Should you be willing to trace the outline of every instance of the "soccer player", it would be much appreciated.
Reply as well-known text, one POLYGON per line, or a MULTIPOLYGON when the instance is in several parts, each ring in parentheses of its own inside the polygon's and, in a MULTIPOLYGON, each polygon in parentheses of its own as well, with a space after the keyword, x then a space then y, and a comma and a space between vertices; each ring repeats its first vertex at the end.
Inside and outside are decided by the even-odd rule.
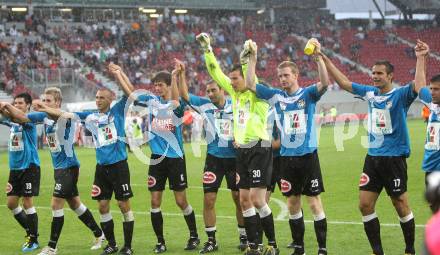
MULTIPOLYGON (((40 163, 37 151, 37 136, 36 127, 33 123, 17 124, 14 120, 7 109, 5 104, 1 104, 0 111, 7 119, 1 120, 0 123, 10 127, 9 154, 9 164, 10 172, 8 182, 6 186, 7 205, 20 225, 26 232, 26 241, 22 247, 22 252, 30 252, 39 248, 38 237, 38 218, 36 210, 33 203, 33 197, 39 195, 40 181, 40 163), (19 204, 20 197, 22 200, 24 211, 19 204)), ((21 93, 14 97, 13 101, 13 105, 23 113, 29 113, 32 102, 32 97, 27 93, 21 93)))
POLYGON ((269 203, 271 195, 274 192, 277 185, 281 189, 280 183, 281 179, 280 174, 280 148, 281 146, 280 131, 276 122, 276 108, 271 107, 269 111, 268 122, 268 131, 272 137, 271 141, 273 156, 273 169, 270 184, 267 189, 266 196, 266 202, 269 203))
POLYGON ((207 98, 189 94, 185 74, 185 67, 183 63, 179 61, 182 70, 179 80, 179 90, 181 98, 202 115, 204 120, 205 134, 208 145, 203 177, 204 197, 204 217, 205 229, 208 239, 199 253, 203 254, 218 250, 218 247, 215 235, 217 230, 216 225, 216 219, 215 206, 218 190, 221 186, 224 177, 231 192, 232 198, 235 204, 237 221, 240 234, 240 241, 239 248, 244 251, 247 246, 247 242, 239 199, 239 194, 236 182, 236 150, 233 144, 233 125, 232 104, 231 100, 226 98, 223 89, 216 83, 212 80, 208 81, 206 88, 207 98))
MULTIPOLYGON (((237 155, 237 162, 238 184, 240 196, 240 202, 243 213, 244 220, 249 246, 245 253, 250 255, 255 254, 262 254, 258 247, 258 221, 256 212, 258 211, 261 219, 261 223, 268 241, 268 246, 264 249, 264 254, 280 254, 276 242, 274 224, 272 212, 266 201, 266 190, 271 178, 272 168, 272 149, 270 145, 267 129, 267 118, 269 107, 267 103, 262 100, 256 98, 256 94, 247 89, 245 83, 241 64, 234 66, 230 72, 228 77, 222 71, 213 53, 210 43, 210 39, 207 34, 203 33, 197 36, 197 39, 201 45, 204 52, 205 60, 208 71, 213 80, 231 96, 232 100, 232 105, 234 125, 234 136, 235 142, 238 146, 237 155), (268 143, 268 147, 263 145, 268 143)), ((244 51, 240 54, 241 60, 246 70, 248 55, 248 47, 245 45, 244 51)))
MULTIPOLYGON (((440 73, 431 78, 429 88, 424 86, 427 84, 426 77, 426 61, 429 51, 429 46, 425 43, 421 41, 418 41, 415 48, 417 60, 415 78, 415 85, 422 87, 419 93, 419 97, 424 105, 428 108, 430 112, 428 120, 424 156, 422 165, 422 169, 426 172, 425 181, 433 172, 440 171, 440 139, 439 135, 440 127, 440 119, 437 114, 440 103, 440 73)), ((431 205, 431 210, 435 212, 433 205, 431 205)), ((428 183, 426 180, 425 182, 426 186, 428 183)))
POLYGON ((316 130, 314 116, 317 102, 325 92, 329 83, 327 70, 320 54, 320 44, 316 39, 312 39, 315 46, 315 50, 313 58, 317 63, 320 82, 305 88, 301 88, 298 82, 299 70, 295 63, 286 61, 279 65, 277 71, 283 89, 277 89, 258 84, 254 81, 257 56, 257 47, 255 43, 250 43, 250 59, 246 79, 246 86, 256 93, 257 97, 266 100, 276 108, 276 118, 281 130, 281 191, 286 198, 290 215, 289 220, 294 247, 294 255, 305 255, 304 242, 304 233, 305 229, 301 203, 301 195, 305 195, 313 215, 315 231, 318 244, 318 255, 327 255, 326 245, 327 223, 320 196, 324 189, 317 150, 316 130))
MULTIPOLYGON (((86 111, 84 112, 70 113, 64 112, 59 109, 48 107, 42 103, 37 110, 46 112, 52 116, 70 119, 78 118, 85 121, 86 127, 91 130, 96 149, 96 158, 97 162, 93 187, 92 190, 92 199, 97 200, 101 217, 101 227, 106 239, 108 240, 108 244, 101 255, 114 254, 118 252, 114 232, 114 224, 110 210, 110 201, 114 191, 117 202, 123 216, 124 247, 119 252, 119 254, 129 255, 134 253, 131 246, 134 224, 134 216, 130 204, 130 199, 133 195, 130 183, 130 174, 127 162, 127 154, 125 144, 125 110, 128 97, 125 95, 111 107, 111 104, 114 99, 114 93, 110 90, 106 88, 100 88, 96 94, 96 104, 99 112, 86 111)), ((128 90, 120 85, 126 94, 128 90)), ((110 69, 116 76, 116 71, 110 69)))
MULTIPOLYGON (((74 128, 71 121, 58 123, 57 119, 53 119, 45 113, 41 112, 35 112, 24 114, 13 106, 7 105, 6 108, 16 120, 22 123, 30 123, 39 124, 43 123, 47 142, 51 155, 54 168, 54 176, 55 182, 53 195, 51 203, 53 217, 52 221, 50 239, 47 247, 45 247, 39 255, 52 255, 57 254, 57 244, 64 222, 64 212, 63 208, 66 200, 70 207, 77 215, 79 219, 92 231, 96 239, 91 249, 94 250, 101 248, 102 243, 105 239, 102 231, 95 221, 91 212, 85 205, 81 203, 78 192, 77 184, 79 173, 79 163, 74 152, 73 141, 74 128)), ((61 108, 62 98, 61 89, 54 87, 45 89, 43 96, 43 103, 49 107, 56 108, 61 108)), ((39 105, 36 101, 34 104, 39 105)))
POLYGON ((373 85, 363 85, 352 82, 341 72, 337 69, 330 59, 323 54, 324 61, 329 72, 334 78, 341 88, 349 92, 362 97, 368 102, 368 123, 369 145, 359 185, 359 208, 363 217, 364 228, 374 254, 379 255, 384 254, 381 242, 380 231, 380 224, 375 209, 376 202, 383 188, 386 190, 398 215, 406 245, 405 254, 415 254, 414 244, 415 232, 414 216, 409 206, 407 191, 407 168, 406 159, 410 154, 409 138, 406 119, 408 109, 417 96, 420 89, 420 84, 416 85, 412 83, 394 89, 393 84, 394 65, 387 61, 377 61, 372 68, 372 75, 373 85))
MULTIPOLYGON (((152 152, 151 161, 148 172, 148 188, 151 194, 151 221, 158 241, 153 251, 155 253, 164 253, 167 249, 163 232, 163 219, 161 209, 162 197, 167 178, 169 182, 169 187, 174 193, 176 203, 182 211, 190 233, 185 250, 192 250, 196 249, 200 242, 198 236, 195 217, 195 213, 191 205, 188 203, 186 194, 187 180, 186 166, 183 147, 182 130, 182 119, 184 112, 184 102, 179 99, 179 93, 177 85, 178 78, 181 70, 178 64, 171 74, 165 71, 158 72, 152 80, 158 96, 147 94, 138 95, 136 103, 148 107, 149 114, 148 129, 151 133, 149 143, 152 152)), ((133 93, 134 89, 126 75, 119 69, 121 75, 117 77, 120 83, 124 83, 133 93)))

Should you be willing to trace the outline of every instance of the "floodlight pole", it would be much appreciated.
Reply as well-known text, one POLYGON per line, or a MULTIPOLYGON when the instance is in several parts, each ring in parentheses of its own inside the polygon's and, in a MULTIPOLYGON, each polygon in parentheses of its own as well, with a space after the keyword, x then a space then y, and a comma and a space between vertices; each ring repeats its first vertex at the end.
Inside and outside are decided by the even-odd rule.
POLYGON ((380 14, 382 18, 382 20, 385 20, 385 17, 376 0, 373 0, 373 2, 375 6, 380 14))

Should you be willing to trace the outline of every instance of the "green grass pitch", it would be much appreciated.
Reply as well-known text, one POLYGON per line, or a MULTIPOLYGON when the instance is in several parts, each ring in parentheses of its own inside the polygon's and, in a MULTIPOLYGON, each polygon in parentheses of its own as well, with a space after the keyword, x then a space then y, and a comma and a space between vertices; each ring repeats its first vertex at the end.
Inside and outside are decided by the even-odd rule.
MULTIPOLYGON (((364 128, 352 139, 344 142, 344 151, 337 151, 334 141, 334 127, 321 128, 319 153, 326 191, 322 196, 328 222, 328 239, 327 243, 329 254, 343 255, 372 254, 364 232, 358 207, 358 184, 366 151, 361 145, 361 137, 366 135, 364 128)), ((424 184, 424 175, 421 168, 425 130, 425 124, 420 120, 411 120, 409 124, 412 154, 408 160, 409 190, 410 204, 416 218, 416 248, 420 250, 425 225, 430 215, 430 211, 423 198, 424 184)), ((151 254, 156 241, 150 221, 149 213, 150 205, 146 182, 147 168, 130 153, 129 160, 134 196, 132 200, 132 209, 135 213, 135 225, 133 245, 136 254, 151 254)), ((220 250, 215 254, 240 254, 236 248, 238 236, 233 204, 228 190, 220 190, 217 203, 217 237, 220 250)), ((164 231, 168 249, 167 254, 195 254, 199 251, 187 252, 183 250, 188 234, 183 216, 175 203, 171 192, 167 190, 164 195, 162 210, 164 214, 164 231)), ((77 218, 75 214, 65 206, 65 222, 58 246, 59 254, 99 254, 101 251, 89 251, 93 236, 77 218)), ((382 241, 387 255, 402 255, 404 251, 404 241, 397 216, 387 195, 383 192, 377 204, 377 211, 381 224, 382 241)), ((50 200, 53 188, 53 171, 48 151, 39 151, 42 171, 40 196, 34 200, 39 215, 40 245, 46 246, 49 236, 51 219, 50 200)), ((195 157, 190 144, 185 145, 189 181, 188 198, 197 215, 197 224, 202 242, 206 241, 202 216, 202 206, 203 196, 201 179, 206 147, 202 146, 201 157, 195 157)), ((5 205, 6 197, 3 192, 0 204, 0 255, 21 254, 24 233, 5 205)), ((95 160, 95 153, 93 149, 76 149, 81 165, 80 179, 78 184, 83 203, 90 208, 98 222, 97 204, 89 197, 94 174, 95 160)), ((287 219, 278 219, 283 217, 283 204, 278 201, 285 201, 277 188, 270 204, 275 217, 277 240, 281 248, 281 254, 289 254, 293 251, 283 248, 292 240, 287 219)), ((307 254, 316 254, 317 246, 310 211, 306 203, 303 204, 306 222, 306 231, 305 242, 307 254)), ((112 213, 115 220, 115 232, 118 244, 123 246, 122 217, 114 200, 112 206, 112 213)), ((7 152, 0 152, 0 184, 6 184, 8 176, 7 152)))

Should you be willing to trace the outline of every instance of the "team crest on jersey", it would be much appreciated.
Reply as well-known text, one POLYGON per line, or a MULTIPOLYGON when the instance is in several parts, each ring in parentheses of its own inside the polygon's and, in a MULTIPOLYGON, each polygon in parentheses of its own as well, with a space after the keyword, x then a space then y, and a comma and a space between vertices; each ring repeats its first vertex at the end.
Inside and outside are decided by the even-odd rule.
POLYGON ((238 185, 240 181, 240 176, 237 172, 236 174, 236 185, 238 185))
POLYGON ((299 99, 301 100, 298 100, 297 104, 299 109, 303 109, 305 106, 305 100, 303 99, 299 99))
POLYGON ((281 191, 282 193, 286 193, 291 191, 292 187, 291 183, 289 181, 282 179, 280 181, 280 185, 281 191))
POLYGON ((217 109, 215 110, 214 111, 214 118, 219 119, 221 118, 221 111, 217 109))
POLYGON ((367 174, 363 173, 362 174, 360 178, 359 186, 362 187, 368 184, 370 180, 369 176, 367 174))
POLYGON ((386 104, 386 109, 391 109, 392 105, 392 101, 387 101, 386 104))
POLYGON ((151 188, 155 186, 157 182, 155 178, 156 177, 150 176, 148 176, 148 180, 147 183, 149 188, 151 188))
POLYGON ((6 189, 5 190, 6 194, 10 193, 13 189, 12 185, 8 182, 6 185, 6 189))
POLYGON ((95 185, 93 185, 92 188, 91 195, 92 197, 96 197, 100 195, 101 194, 101 190, 99 186, 95 185))
POLYGON ((210 171, 206 171, 203 176, 203 183, 206 184, 211 184, 215 182, 217 177, 216 177, 215 173, 214 173, 210 171))

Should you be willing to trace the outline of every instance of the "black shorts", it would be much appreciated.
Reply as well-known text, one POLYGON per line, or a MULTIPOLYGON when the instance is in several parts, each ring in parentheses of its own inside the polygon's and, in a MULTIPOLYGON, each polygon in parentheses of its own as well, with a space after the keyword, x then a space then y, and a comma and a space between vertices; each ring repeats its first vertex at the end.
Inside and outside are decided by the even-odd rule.
POLYGON ((360 179, 359 186, 360 191, 361 190, 381 193, 383 187, 389 196, 395 197, 399 196, 407 191, 407 167, 406 158, 403 156, 373 156, 367 155, 365 159, 363 171, 360 179))
POLYGON ((39 195, 40 185, 40 167, 34 164, 30 164, 29 168, 22 170, 11 170, 6 188, 6 192, 7 196, 31 197, 39 195))
POLYGON ((259 188, 267 188, 270 184, 272 174, 273 162, 272 147, 266 147, 261 145, 261 141, 257 142, 253 147, 239 148, 237 154, 237 167, 238 179, 237 184, 240 189, 259 188))
MULTIPOLYGON (((170 190, 177 191, 184 191, 187 187, 187 178, 185 158, 176 158, 164 157, 159 163, 155 164, 150 164, 148 172, 148 187, 149 191, 163 191, 165 188, 166 180, 169 179, 169 186, 170 190)), ((163 156, 153 154, 151 157, 151 160, 157 160, 163 156)))
POLYGON ((115 195, 115 199, 119 201, 125 201, 132 197, 133 195, 130 183, 130 174, 128 165, 127 160, 124 160, 108 165, 101 165, 97 164, 96 167, 94 182, 92 189, 92 199, 97 200, 110 200, 114 191, 115 195))
POLYGON ((77 185, 79 174, 79 166, 74 166, 66 169, 58 169, 54 170, 54 176, 55 182, 53 194, 53 197, 55 197, 67 199, 72 198, 78 196, 78 190, 77 185))
POLYGON ((275 190, 276 185, 281 190, 280 182, 281 178, 281 156, 276 156, 278 157, 273 157, 273 167, 270 185, 268 186, 267 190, 273 193, 275 190))
POLYGON ((281 157, 281 191, 284 196, 299 195, 316 196, 325 191, 320 166, 319 159, 317 151, 300 156, 286 156, 281 157))
POLYGON ((239 191, 236 182, 236 158, 221 158, 213 156, 214 155, 207 154, 205 162, 203 179, 203 183, 204 193, 213 192, 217 192, 221 185, 224 176, 226 178, 227 188, 233 191, 239 191))

